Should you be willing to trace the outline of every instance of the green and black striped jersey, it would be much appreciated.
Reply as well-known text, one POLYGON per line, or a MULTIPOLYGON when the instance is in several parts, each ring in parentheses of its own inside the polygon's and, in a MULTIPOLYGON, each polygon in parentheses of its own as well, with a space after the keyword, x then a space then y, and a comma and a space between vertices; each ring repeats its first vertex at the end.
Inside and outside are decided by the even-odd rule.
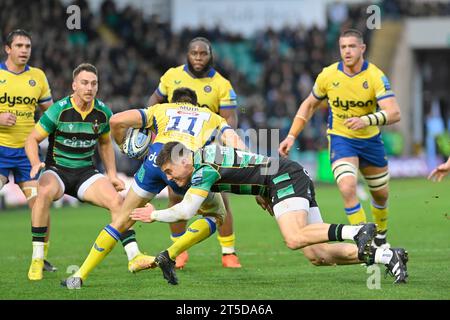
POLYGON ((208 191, 217 192, 229 192, 239 194, 259 195, 268 196, 268 185, 270 177, 269 170, 271 159, 265 156, 235 149, 230 147, 226 147, 215 145, 210 145, 198 150, 194 154, 194 171, 192 175, 190 191, 204 196, 208 191))
POLYGON ((86 112, 82 112, 77 109, 70 97, 66 97, 52 105, 43 115, 36 126, 36 129, 45 135, 49 135, 49 144, 46 159, 46 166, 56 165, 68 168, 84 168, 93 166, 93 157, 99 137, 105 134, 109 134, 110 129, 109 122, 112 112, 102 101, 95 99, 91 110, 86 112))

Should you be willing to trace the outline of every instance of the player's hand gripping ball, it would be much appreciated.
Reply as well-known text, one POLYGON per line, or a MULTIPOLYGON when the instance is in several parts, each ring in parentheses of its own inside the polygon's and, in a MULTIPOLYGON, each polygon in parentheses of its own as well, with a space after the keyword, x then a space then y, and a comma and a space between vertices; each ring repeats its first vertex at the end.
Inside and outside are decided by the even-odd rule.
POLYGON ((152 132, 146 128, 142 129, 136 128, 129 128, 126 135, 124 142, 122 145, 122 152, 128 156, 129 158, 140 159, 144 158, 147 155, 149 146, 151 145, 152 139, 152 132))

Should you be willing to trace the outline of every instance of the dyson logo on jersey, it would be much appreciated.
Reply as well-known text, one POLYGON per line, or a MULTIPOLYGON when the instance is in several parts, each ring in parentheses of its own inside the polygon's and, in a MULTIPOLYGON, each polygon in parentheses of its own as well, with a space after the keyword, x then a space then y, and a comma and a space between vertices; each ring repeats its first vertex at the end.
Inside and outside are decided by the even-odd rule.
POLYGON ((14 96, 8 96, 6 92, 5 92, 3 96, 0 96, 0 104, 6 104, 10 107, 14 107, 17 104, 36 105, 37 103, 37 99, 35 98, 30 97, 14 96))
POLYGON ((369 107, 373 105, 373 100, 362 101, 360 100, 347 100, 343 101, 339 99, 339 97, 336 98, 336 99, 332 101, 332 106, 338 108, 340 108, 346 111, 350 108, 359 107, 369 107))
POLYGON ((148 159, 149 161, 155 163, 157 156, 156 152, 152 152, 154 153, 149 154, 148 159))

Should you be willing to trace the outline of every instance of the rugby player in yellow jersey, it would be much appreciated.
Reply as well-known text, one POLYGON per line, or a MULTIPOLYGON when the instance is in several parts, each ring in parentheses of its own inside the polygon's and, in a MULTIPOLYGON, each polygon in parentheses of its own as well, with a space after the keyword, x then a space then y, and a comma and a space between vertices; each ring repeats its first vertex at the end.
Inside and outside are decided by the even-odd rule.
MULTIPOLYGON (((156 158, 163 146, 170 141, 182 141, 189 149, 194 151, 210 143, 215 133, 220 132, 220 140, 226 145, 241 149, 246 147, 235 132, 224 119, 206 108, 198 107, 196 93, 188 88, 179 88, 174 91, 171 103, 160 104, 144 109, 130 110, 114 114, 110 120, 111 132, 117 144, 122 145, 128 128, 151 128, 156 134, 147 156, 140 168, 136 173, 133 181, 118 215, 113 219, 112 223, 102 230, 96 240, 88 256, 78 271, 72 276, 60 283, 69 289, 80 288, 90 273, 114 247, 121 235, 135 223, 129 216, 133 209, 144 206, 169 184, 177 194, 184 194, 186 189, 178 187, 176 183, 168 180, 166 176, 156 164, 156 158)), ((189 247, 205 239, 215 232, 216 226, 221 224, 226 214, 225 208, 220 193, 210 195, 204 206, 200 210, 204 217, 193 222, 188 229, 169 249, 173 259, 189 247)), ((153 262, 147 264, 147 268, 154 267, 153 262)))
MULTIPOLYGON (((31 35, 25 30, 18 29, 9 33, 6 38, 5 50, 7 54, 7 60, 0 64, 0 190, 8 181, 9 173, 13 175, 15 183, 19 186, 26 198, 29 208, 33 207, 37 191, 37 181, 29 176, 31 167, 24 150, 25 141, 35 124, 34 118, 37 105, 43 112, 53 103, 50 88, 43 70, 27 65, 31 55, 31 35)), ((44 238, 38 238, 44 242, 44 270, 53 272, 57 269, 47 261, 49 229, 44 238)), ((38 241, 34 236, 32 241, 38 241)), ((50 220, 46 223, 50 226, 50 220)))
MULTIPOLYGON (((236 99, 236 95, 229 81, 216 71, 213 67, 213 61, 212 46, 208 39, 202 37, 198 37, 191 40, 188 46, 187 60, 186 64, 170 69, 161 77, 159 85, 150 98, 148 104, 149 106, 166 101, 171 101, 174 90, 181 87, 187 87, 196 91, 199 106, 208 108, 223 117, 232 128, 237 129, 236 99)), ((222 194, 227 212, 226 220, 219 229, 218 238, 222 248, 222 266, 230 268, 240 268, 241 264, 236 254, 235 247, 235 235, 233 229, 233 221, 231 209, 227 196, 222 194)), ((186 230, 186 223, 172 223, 170 226, 172 234, 171 239, 175 242, 186 230)), ((184 267, 188 259, 188 253, 184 252, 177 257, 176 266, 180 269, 184 267)), ((182 198, 173 193, 169 186, 169 207, 181 202, 182 198)))
POLYGON ((388 125, 398 122, 400 118, 400 110, 388 79, 381 70, 362 58, 366 48, 362 35, 358 30, 350 29, 345 31, 340 35, 339 44, 342 61, 333 64, 323 69, 317 78, 311 94, 303 101, 298 110, 288 135, 280 145, 279 149, 280 155, 287 156, 296 138, 300 134, 322 100, 327 99, 329 107, 328 131, 330 154, 330 160, 334 176, 343 199, 346 213, 351 224, 357 224, 366 222, 366 215, 356 195, 357 178, 358 168, 365 178, 372 196, 371 209, 377 228, 377 235, 374 241, 374 246, 390 247, 386 240, 388 209, 387 205, 389 176, 387 159, 380 133, 379 126, 388 125))

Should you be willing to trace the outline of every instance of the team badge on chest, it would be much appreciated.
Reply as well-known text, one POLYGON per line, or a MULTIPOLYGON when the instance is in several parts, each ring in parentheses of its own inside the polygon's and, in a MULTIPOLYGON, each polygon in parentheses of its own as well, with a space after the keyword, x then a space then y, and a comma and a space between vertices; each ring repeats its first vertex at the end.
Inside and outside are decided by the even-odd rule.
POLYGON ((99 126, 100 127, 98 123, 98 122, 97 118, 93 124, 92 122, 92 128, 94 133, 97 134, 98 134, 99 130, 99 126))

